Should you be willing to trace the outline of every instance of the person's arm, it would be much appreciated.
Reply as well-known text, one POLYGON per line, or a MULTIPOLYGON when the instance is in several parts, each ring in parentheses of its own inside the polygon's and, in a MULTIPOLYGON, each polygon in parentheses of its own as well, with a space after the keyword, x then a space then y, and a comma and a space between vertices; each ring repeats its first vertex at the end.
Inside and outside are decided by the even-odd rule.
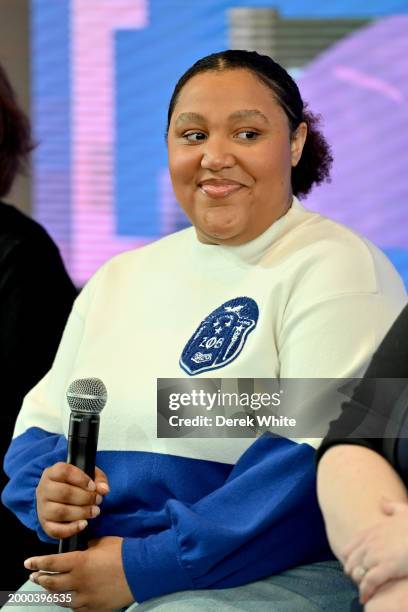
POLYGON ((391 415, 395 403, 408 382, 408 306, 406 306, 392 325, 374 354, 363 378, 357 387, 350 401, 344 403, 340 417, 330 424, 330 429, 317 452, 318 470, 318 496, 325 520, 330 542, 336 555, 340 558, 342 549, 356 532, 377 522, 383 515, 380 506, 380 498, 385 497, 395 501, 407 501, 407 491, 400 477, 384 456, 384 441, 381 436, 385 433, 386 420, 377 418, 379 414, 391 415), (372 438, 367 434, 371 430, 372 438))
POLYGON ((165 505, 168 529, 144 538, 124 538, 122 553, 126 577, 137 602, 171 592, 188 589, 223 588, 241 585, 315 559, 327 559, 328 550, 314 489, 314 452, 311 447, 266 434, 255 441, 237 462, 223 485, 194 504, 188 504, 171 498, 165 505))
POLYGON ((390 464, 376 452, 362 446, 342 444, 332 447, 325 453, 319 463, 318 470, 318 497, 325 521, 329 542, 334 552, 340 561, 344 560, 342 552, 344 548, 356 533, 375 524, 384 517, 381 507, 381 499, 385 497, 397 501, 408 502, 407 491, 402 481, 390 464))
MULTIPOLYGON (((87 583, 79 575, 74 585, 85 601, 92 601, 95 592, 104 597, 110 567, 116 572, 121 551, 124 574, 135 600, 140 602, 172 592, 195 589, 224 588, 245 584, 298 565, 330 557, 314 490, 314 451, 310 446, 264 435, 253 443, 237 462, 222 486, 192 504, 171 498, 165 503, 163 521, 169 526, 158 533, 145 537, 125 537, 120 548, 109 550, 104 558, 97 588, 93 572, 87 583)), ((76 553, 80 558, 71 558, 72 553, 64 553, 57 556, 37 558, 31 568, 74 572, 91 558, 92 551, 76 553)), ((37 577, 42 585, 62 590, 65 585, 64 573, 48 582, 48 578, 37 577)), ((102 537, 97 542, 102 545, 107 538, 102 537)), ((116 606, 124 603, 111 600, 116 606)), ((99 554, 105 555, 103 545, 99 554)))
MULTIPOLYGON (((405 396, 408 379, 408 346, 406 341, 408 328, 408 307, 404 308, 391 327, 375 353, 363 378, 356 388, 350 401, 344 403, 339 418, 330 424, 330 429, 317 452, 318 472, 318 495, 330 543, 335 554, 344 565, 345 570, 359 586, 361 601, 365 603, 367 611, 376 612, 385 609, 400 609, 399 603, 407 591, 406 562, 408 558, 408 548, 404 545, 403 534, 406 530, 406 521, 408 506, 408 496, 406 487, 393 465, 394 461, 393 442, 385 437, 398 431, 400 418, 397 408, 405 396), (403 509, 400 516, 390 517, 386 505, 403 509)), ((408 474, 401 474, 406 484, 408 474)))
MULTIPOLYGON (((171 528, 146 538, 125 538, 123 545, 123 560, 125 572, 136 601, 141 601, 179 590, 198 588, 218 588, 236 586, 282 571, 296 565, 330 557, 326 538, 322 538, 323 521, 315 505, 315 475, 310 480, 309 461, 315 462, 314 442, 299 444, 295 441, 268 438, 262 442, 258 439, 238 461, 225 485, 192 506, 173 500, 166 505, 171 528)), ((376 346, 402 305, 394 302, 385 295, 361 294, 333 296, 315 303, 301 302, 297 309, 289 309, 279 339, 282 376, 287 378, 350 377, 363 370, 376 346)))
POLYGON ((408 336, 408 306, 407 304, 391 325, 372 357, 363 377, 355 388, 349 401, 343 402, 338 418, 330 423, 329 429, 318 449, 316 460, 317 464, 328 449, 338 444, 344 444, 361 446, 372 450, 392 461, 393 447, 390 443, 401 425, 401 413, 395 410, 401 401, 405 402, 408 384, 408 344, 406 340, 408 336), (385 440, 391 436, 391 440, 385 440))

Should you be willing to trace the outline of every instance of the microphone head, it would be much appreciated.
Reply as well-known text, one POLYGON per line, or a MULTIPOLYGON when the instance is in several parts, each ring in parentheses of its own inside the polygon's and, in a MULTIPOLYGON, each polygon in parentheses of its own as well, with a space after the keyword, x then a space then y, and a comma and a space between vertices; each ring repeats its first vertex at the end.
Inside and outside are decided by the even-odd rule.
POLYGON ((107 399, 107 391, 103 382, 97 378, 87 378, 83 379, 77 379, 70 384, 67 391, 67 400, 70 407, 71 411, 84 414, 99 414, 105 406, 107 399))

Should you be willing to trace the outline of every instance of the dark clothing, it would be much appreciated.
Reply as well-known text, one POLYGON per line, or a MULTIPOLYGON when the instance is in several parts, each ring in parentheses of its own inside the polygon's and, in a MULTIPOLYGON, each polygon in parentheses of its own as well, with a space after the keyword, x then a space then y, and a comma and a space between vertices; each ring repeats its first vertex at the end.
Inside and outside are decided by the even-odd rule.
MULTIPOLYGON (((45 374, 51 367, 63 330, 77 292, 66 271, 57 247, 44 229, 37 223, 10 205, 0 203, 0 356, 1 380, 0 445, 1 464, 12 437, 15 421, 25 395, 45 374)), ((35 534, 24 526, 0 503, 0 522, 3 534, 7 533, 7 539, 10 544, 4 562, 7 574, 1 573, 0 590, 16 590, 27 577, 27 571, 23 567, 23 560, 33 554, 45 554, 55 551, 55 547, 42 544, 35 534)), ((7 478, 1 468, 0 473, 0 491, 4 488, 7 478)))
POLYGON ((317 452, 316 461, 320 460, 325 451, 337 444, 351 444, 364 446, 379 453, 391 462, 407 483, 408 475, 398 462, 398 439, 401 435, 403 424, 408 419, 408 304, 402 311, 392 326, 375 353, 364 376, 356 387, 351 399, 343 404, 341 414, 337 420, 331 422, 329 430, 317 452))

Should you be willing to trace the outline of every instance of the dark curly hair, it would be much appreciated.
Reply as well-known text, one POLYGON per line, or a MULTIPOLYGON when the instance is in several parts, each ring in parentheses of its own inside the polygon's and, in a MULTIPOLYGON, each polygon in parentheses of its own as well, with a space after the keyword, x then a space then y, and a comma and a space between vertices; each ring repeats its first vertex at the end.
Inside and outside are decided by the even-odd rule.
POLYGON ((0 197, 5 196, 10 190, 17 173, 26 173, 29 154, 33 150, 34 146, 31 136, 30 124, 28 119, 25 114, 18 105, 15 93, 2 66, 0 64, 0 197))
POLYGON ((308 131, 301 158, 296 166, 292 168, 291 177, 293 194, 300 197, 308 195, 314 184, 319 184, 324 181, 330 181, 330 170, 333 160, 329 146, 325 138, 318 128, 320 117, 309 111, 303 101, 298 88, 295 82, 285 69, 271 58, 253 51, 239 50, 227 50, 209 55, 199 60, 182 75, 175 87, 169 104, 166 133, 167 138, 171 118, 178 100, 180 92, 184 86, 193 76, 206 71, 219 71, 235 69, 245 69, 250 71, 272 91, 275 98, 286 114, 289 122, 290 134, 293 134, 301 122, 306 122, 308 131))

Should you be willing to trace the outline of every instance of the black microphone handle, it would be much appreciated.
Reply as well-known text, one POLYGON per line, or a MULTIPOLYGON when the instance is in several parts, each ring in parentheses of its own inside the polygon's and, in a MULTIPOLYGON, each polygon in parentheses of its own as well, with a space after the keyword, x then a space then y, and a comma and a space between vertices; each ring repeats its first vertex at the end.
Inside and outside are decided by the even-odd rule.
MULTIPOLYGON (((95 476, 95 464, 98 436, 100 419, 98 414, 86 414, 71 412, 70 425, 68 439, 68 446, 67 463, 71 463, 81 469, 93 480, 95 476)), ((81 532, 70 537, 60 540, 59 545, 59 553, 80 550, 86 550, 88 546, 87 527, 81 532)))

